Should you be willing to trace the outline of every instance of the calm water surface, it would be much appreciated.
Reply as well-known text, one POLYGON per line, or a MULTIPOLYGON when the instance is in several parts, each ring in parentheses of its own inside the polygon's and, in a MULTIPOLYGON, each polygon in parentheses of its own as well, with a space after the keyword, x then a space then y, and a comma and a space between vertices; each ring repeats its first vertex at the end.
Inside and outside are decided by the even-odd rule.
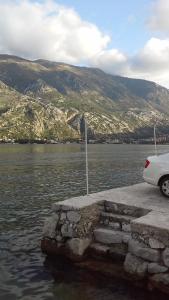
MULTIPOLYGON (((139 290, 129 287, 127 284, 114 280, 104 282, 104 278, 82 271, 68 268, 64 265, 57 266, 53 272, 49 263, 41 253, 40 248, 40 242, 42 229, 45 217, 50 215, 52 203, 74 196, 77 196, 85 193, 85 157, 83 145, 0 145, 0 300, 29 300, 33 299, 38 300, 75 300, 79 299, 84 300, 126 300, 157 299, 156 297, 139 290)), ((142 171, 145 158, 149 155, 153 155, 153 146, 149 145, 89 145, 89 188, 91 193, 116 187, 137 183, 142 181, 142 171)), ((169 152, 169 146, 158 146, 161 153, 169 152)))

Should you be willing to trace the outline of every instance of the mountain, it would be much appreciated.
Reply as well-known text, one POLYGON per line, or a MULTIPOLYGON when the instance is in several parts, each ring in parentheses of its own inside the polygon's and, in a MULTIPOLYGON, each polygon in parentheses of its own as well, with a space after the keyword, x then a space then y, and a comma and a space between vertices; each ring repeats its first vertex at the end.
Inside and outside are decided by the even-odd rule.
POLYGON ((156 121, 161 133, 168 132, 169 126, 169 90, 150 81, 128 78, 107 74, 100 70, 95 68, 78 67, 63 63, 53 62, 41 59, 34 61, 27 60, 20 57, 5 55, 0 55, 0 139, 57 139, 62 140, 79 138, 84 112, 88 123, 89 132, 90 138, 109 137, 148 137, 153 135, 153 126, 156 121))

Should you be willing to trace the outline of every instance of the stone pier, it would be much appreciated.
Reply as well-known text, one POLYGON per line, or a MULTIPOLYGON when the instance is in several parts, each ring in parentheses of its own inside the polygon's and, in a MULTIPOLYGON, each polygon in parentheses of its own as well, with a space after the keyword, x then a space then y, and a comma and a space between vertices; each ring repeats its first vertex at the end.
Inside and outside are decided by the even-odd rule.
MULTIPOLYGON (((128 278, 144 282, 144 286, 150 289, 158 289, 169 294, 169 199, 163 197, 160 193, 158 188, 143 183, 137 185, 109 190, 85 196, 78 197, 55 203, 52 208, 53 213, 45 222, 41 244, 42 251, 47 255, 57 257, 64 256, 75 262, 82 262, 81 265, 89 265, 88 261, 94 260, 95 264, 99 266, 101 262, 106 262, 109 270, 113 268, 114 264, 119 265, 123 273, 128 278)), ((107 267, 104 273, 108 273, 107 267)), ((95 268, 99 271, 99 267, 95 268)))

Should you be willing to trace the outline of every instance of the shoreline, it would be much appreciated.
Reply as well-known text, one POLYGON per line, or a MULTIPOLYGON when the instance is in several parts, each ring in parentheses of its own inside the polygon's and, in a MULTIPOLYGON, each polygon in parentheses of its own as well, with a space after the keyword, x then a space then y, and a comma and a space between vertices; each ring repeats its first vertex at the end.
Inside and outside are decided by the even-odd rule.
MULTIPOLYGON (((7 144, 11 145, 15 144, 26 145, 26 144, 30 145, 34 144, 39 145, 70 145, 68 144, 84 145, 85 143, 86 142, 78 141, 61 141, 57 142, 45 141, 0 141, 0 145, 3 144, 1 145, 7 144)), ((93 145, 102 145, 100 144, 109 145, 154 145, 153 141, 152 143, 132 142, 123 142, 119 143, 107 142, 101 142, 97 141, 95 142, 88 142, 88 144, 93 145)), ((169 142, 165 143, 157 143, 157 145, 169 145, 169 142)))

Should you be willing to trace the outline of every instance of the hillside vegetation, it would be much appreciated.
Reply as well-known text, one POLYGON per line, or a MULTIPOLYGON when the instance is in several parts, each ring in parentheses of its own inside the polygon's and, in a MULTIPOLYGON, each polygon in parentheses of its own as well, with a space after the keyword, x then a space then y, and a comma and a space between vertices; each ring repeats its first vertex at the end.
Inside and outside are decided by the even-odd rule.
POLYGON ((152 128, 156 121, 160 129, 161 133, 168 131, 169 125, 169 90, 152 82, 141 80, 109 75, 98 69, 71 66, 63 63, 59 63, 42 60, 30 61, 17 57, 6 55, 0 55, 0 139, 50 139, 59 140, 78 139, 80 136, 80 129, 84 114, 87 119, 91 138, 106 137, 116 137, 125 136, 139 137, 152 136, 152 128))

